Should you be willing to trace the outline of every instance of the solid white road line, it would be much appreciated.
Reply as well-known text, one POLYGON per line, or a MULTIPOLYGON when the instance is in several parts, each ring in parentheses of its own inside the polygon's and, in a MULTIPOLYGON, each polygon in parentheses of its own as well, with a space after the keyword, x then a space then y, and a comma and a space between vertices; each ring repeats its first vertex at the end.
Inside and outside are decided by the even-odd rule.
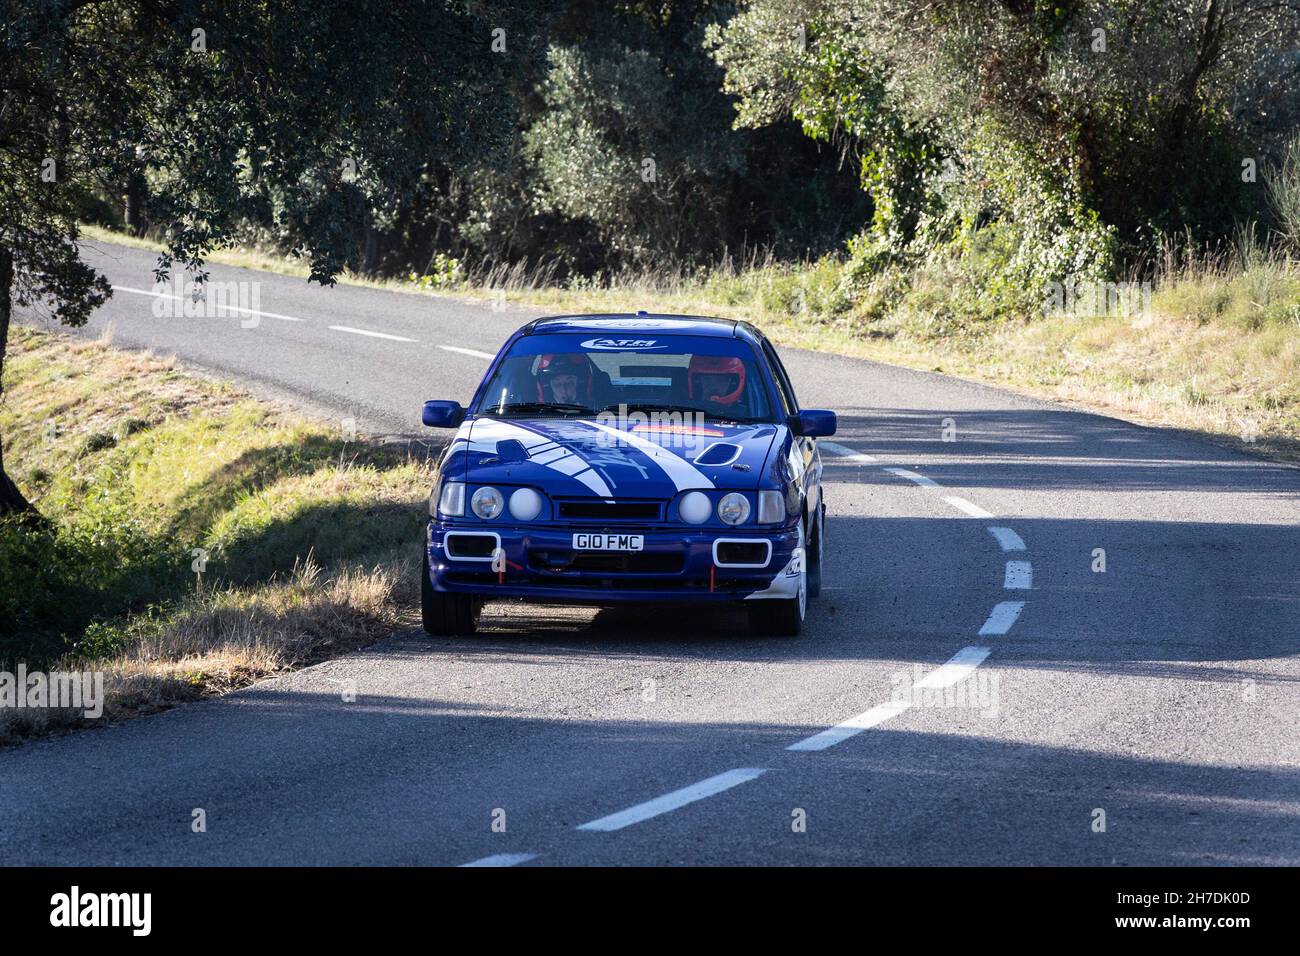
POLYGON ((1013 529, 1004 527, 990 527, 986 529, 993 535, 998 542, 1003 552, 1025 551, 1025 543, 1013 529))
POLYGON ((926 675, 916 686, 931 689, 951 687, 970 675, 991 652, 990 647, 970 646, 961 650, 942 666, 926 675))
POLYGON ((765 772, 765 768, 738 768, 711 777, 686 787, 619 812, 578 826, 578 830, 609 832, 615 831, 674 810, 717 794, 754 779, 765 772))
POLYGON ((786 749, 792 751, 819 751, 824 750, 856 735, 867 729, 877 726, 907 710, 911 701, 889 701, 827 729, 790 745, 786 749))
POLYGON ((874 456, 868 454, 857 452, 846 446, 833 442, 823 440, 819 442, 819 447, 840 457, 864 463, 875 463, 878 459, 874 456))
POLYGON ((979 636, 1004 635, 1008 632, 1017 619, 1026 604, 1022 601, 1008 601, 998 603, 992 610, 988 618, 979 631, 979 636))
POLYGON ((1024 561, 1007 561, 1005 568, 1003 589, 1032 589, 1032 568, 1030 562, 1024 561))
POLYGON ((439 345, 438 348, 451 352, 457 353, 484 359, 492 359, 494 354, 471 349, 444 345, 439 345))
POLYGON ((940 487, 938 483, 929 478, 918 473, 907 469, 895 467, 886 467, 885 471, 913 482, 920 486, 934 488, 940 487))
POLYGON ((985 510, 963 498, 954 496, 944 496, 943 500, 948 504, 974 518, 987 519, 994 517, 993 514, 985 510))
MULTIPOLYGON (((228 311, 295 322, 307 321, 302 318, 270 312, 250 309, 224 304, 213 304, 211 308, 220 308, 228 311)), ((182 301, 187 301, 184 297, 173 294, 113 285, 112 289, 123 292, 182 301)))
POLYGON ((486 857, 460 865, 461 868, 478 867, 507 867, 516 865, 536 858, 538 854, 522 853, 503 853, 486 857))
POLYGON ((334 326, 332 325, 327 327, 331 330, 401 342, 416 342, 417 340, 410 338, 384 333, 344 326, 334 326))

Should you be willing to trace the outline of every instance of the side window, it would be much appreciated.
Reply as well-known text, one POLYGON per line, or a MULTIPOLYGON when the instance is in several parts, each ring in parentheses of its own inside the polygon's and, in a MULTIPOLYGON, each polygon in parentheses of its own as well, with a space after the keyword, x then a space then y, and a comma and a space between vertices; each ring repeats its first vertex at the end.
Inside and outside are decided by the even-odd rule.
POLYGON ((785 370, 776 352, 765 338, 763 344, 764 353, 776 379, 781 402, 784 407, 784 411, 787 416, 797 414, 798 406, 794 391, 785 370))

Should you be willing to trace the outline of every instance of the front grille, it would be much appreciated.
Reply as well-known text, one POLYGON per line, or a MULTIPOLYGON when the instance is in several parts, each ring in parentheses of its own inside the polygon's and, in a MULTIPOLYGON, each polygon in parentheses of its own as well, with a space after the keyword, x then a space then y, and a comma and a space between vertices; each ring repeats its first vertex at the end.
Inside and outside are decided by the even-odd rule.
POLYGON ((678 573, 684 568, 684 555, 680 553, 664 552, 565 552, 529 551, 529 565, 536 570, 560 573, 568 572, 648 574, 665 574, 678 573))
POLYGON ((557 502, 559 518, 565 519, 603 521, 658 521, 662 519, 663 501, 607 501, 599 499, 581 499, 567 500, 561 499, 557 502))

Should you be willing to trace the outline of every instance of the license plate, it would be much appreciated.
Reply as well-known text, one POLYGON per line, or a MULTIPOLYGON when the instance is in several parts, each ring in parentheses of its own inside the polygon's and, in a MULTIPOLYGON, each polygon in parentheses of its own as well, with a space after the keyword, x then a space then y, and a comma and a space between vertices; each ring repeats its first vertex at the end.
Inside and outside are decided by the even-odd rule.
POLYGON ((572 546, 574 550, 636 551, 643 551, 644 535, 625 534, 579 533, 573 535, 573 541, 572 546))

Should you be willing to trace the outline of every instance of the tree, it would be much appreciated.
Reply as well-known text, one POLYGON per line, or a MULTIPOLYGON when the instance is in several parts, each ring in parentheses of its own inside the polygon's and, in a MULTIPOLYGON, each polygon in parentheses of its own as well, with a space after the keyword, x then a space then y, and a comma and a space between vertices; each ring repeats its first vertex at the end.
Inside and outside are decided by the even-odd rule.
MULTIPOLYGON (((503 94, 524 41, 541 23, 540 5, 413 0, 0 0, 0 377, 14 305, 44 310, 68 325, 80 325, 112 293, 106 281, 78 258, 78 204, 92 190, 116 191, 147 169, 151 180, 145 211, 167 242, 155 275, 164 281, 176 264, 202 275, 202 261, 246 217, 270 218, 284 241, 311 264, 311 280, 328 284, 358 253, 372 219, 388 214, 415 190, 430 162, 465 163, 497 148, 514 124, 511 98, 503 94)), ((0 450, 0 515, 32 512, 32 507, 6 473, 0 450)))
POLYGON ((907 250, 919 232, 926 244, 968 241, 975 230, 992 222, 1014 233, 1021 278, 1049 279, 1105 266, 1110 235, 1135 257, 1152 248, 1154 237, 1190 229, 1204 239, 1229 234, 1235 218, 1259 214, 1261 193, 1241 188, 1241 158, 1274 149, 1295 126, 1300 61, 1293 55, 1300 33, 1300 3, 1283 0, 1078 0, 753 0, 711 40, 731 90, 741 96, 740 122, 754 124, 793 114, 813 137, 843 136, 863 159, 863 183, 877 201, 872 238, 894 255, 907 250))

